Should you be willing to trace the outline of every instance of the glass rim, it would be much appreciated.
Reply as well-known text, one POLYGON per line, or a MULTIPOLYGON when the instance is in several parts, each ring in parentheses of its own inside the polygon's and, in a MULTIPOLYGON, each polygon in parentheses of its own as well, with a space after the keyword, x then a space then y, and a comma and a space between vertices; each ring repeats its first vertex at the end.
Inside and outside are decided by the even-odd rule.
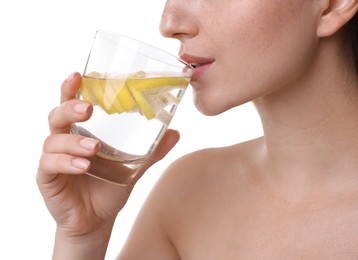
MULTIPOLYGON (((133 37, 116 31, 114 31, 103 29, 97 29, 95 32, 95 37, 100 34, 106 35, 104 34, 112 35, 116 37, 121 37, 126 38, 130 40, 149 47, 153 49, 161 52, 167 55, 172 57, 190 69, 194 69, 194 67, 189 63, 183 60, 177 55, 171 53, 158 47, 146 42, 133 37)), ((118 42, 114 42, 117 43, 118 45, 118 42)))

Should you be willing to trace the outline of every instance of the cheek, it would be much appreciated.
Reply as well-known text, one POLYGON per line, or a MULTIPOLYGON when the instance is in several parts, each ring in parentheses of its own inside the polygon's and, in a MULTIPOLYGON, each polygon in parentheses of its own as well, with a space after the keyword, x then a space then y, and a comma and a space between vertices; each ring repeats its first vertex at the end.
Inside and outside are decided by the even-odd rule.
POLYGON ((243 24, 244 26, 237 27, 237 31, 232 31, 226 36, 235 35, 234 42, 222 46, 222 58, 221 74, 224 80, 228 84, 235 84, 237 91, 237 95, 245 95, 244 100, 251 99, 283 86, 290 85, 301 76, 305 73, 314 56, 314 52, 317 47, 317 41, 315 31, 315 20, 309 17, 298 17, 288 13, 281 13, 283 11, 276 11, 280 13, 267 14, 248 25, 250 20, 243 24), (255 93, 252 91, 260 91, 255 93))

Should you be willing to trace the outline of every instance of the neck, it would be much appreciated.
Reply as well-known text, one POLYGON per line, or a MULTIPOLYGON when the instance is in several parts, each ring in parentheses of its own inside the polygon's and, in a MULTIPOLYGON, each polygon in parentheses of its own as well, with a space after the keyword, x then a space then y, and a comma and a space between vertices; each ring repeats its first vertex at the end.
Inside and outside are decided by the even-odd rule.
POLYGON ((264 157, 268 171, 282 178, 289 178, 295 181, 299 178, 322 180, 322 176, 332 176, 356 173, 358 172, 358 83, 357 77, 354 73, 352 67, 348 66, 346 61, 339 52, 331 52, 331 44, 321 44, 317 56, 312 63, 309 72, 291 85, 254 101, 261 118, 265 135, 264 157))

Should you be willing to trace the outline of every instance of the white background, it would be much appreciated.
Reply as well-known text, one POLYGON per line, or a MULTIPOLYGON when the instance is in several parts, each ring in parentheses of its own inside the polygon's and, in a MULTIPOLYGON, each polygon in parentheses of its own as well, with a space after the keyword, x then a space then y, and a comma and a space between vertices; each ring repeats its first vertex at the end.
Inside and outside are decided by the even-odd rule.
MULTIPOLYGON (((178 45, 174 40, 165 39, 159 34, 158 26, 165 0, 63 0, 59 1, 43 0, 13 0, 0 2, 0 69, 1 77, 0 86, 1 92, 0 113, 0 162, 1 167, 0 190, 0 259, 51 259, 55 224, 45 206, 36 185, 35 177, 43 141, 48 134, 47 117, 49 111, 58 104, 61 83, 71 72, 83 70, 95 30, 102 29, 117 31, 148 42, 176 54, 178 45)), ((204 117, 196 111, 192 103, 191 88, 189 88, 170 127, 181 131, 181 140, 168 156, 150 169, 137 185, 125 208, 119 215, 113 233, 106 259, 114 259, 125 240, 134 219, 143 201, 160 174, 171 161, 188 152, 205 147, 227 145, 252 138, 261 134, 261 127, 257 114, 250 103, 216 117, 204 117)))

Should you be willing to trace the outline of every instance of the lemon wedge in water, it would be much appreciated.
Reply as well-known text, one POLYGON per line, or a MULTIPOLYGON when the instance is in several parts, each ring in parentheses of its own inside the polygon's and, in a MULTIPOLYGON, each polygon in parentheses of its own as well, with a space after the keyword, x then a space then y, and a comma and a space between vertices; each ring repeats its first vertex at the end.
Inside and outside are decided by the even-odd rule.
POLYGON ((159 97, 163 95, 166 95, 172 90, 179 87, 185 88, 189 84, 189 79, 184 77, 168 77, 164 76, 156 77, 145 77, 145 72, 139 72, 134 75, 128 78, 126 84, 135 99, 140 110, 146 117, 149 120, 155 117, 159 110, 166 106, 165 99, 155 98, 153 97, 159 97), (159 102, 160 99, 163 102, 159 102))
POLYGON ((144 72, 139 72, 126 78, 111 79, 111 77, 96 72, 92 72, 83 77, 82 85, 80 90, 83 100, 90 102, 95 105, 97 104, 105 111, 109 114, 127 112, 135 112, 139 110, 148 120, 155 118, 159 112, 163 110, 168 104, 174 104, 180 100, 169 92, 173 90, 179 88, 185 89, 189 82, 189 78, 185 77, 161 76, 151 77, 147 77, 144 72))
POLYGON ((93 105, 97 105, 97 104, 108 113, 109 113, 109 109, 105 106, 104 101, 104 97, 105 87, 104 80, 99 78, 95 78, 83 77, 81 86, 80 90, 83 100, 84 100, 93 104, 93 105))

